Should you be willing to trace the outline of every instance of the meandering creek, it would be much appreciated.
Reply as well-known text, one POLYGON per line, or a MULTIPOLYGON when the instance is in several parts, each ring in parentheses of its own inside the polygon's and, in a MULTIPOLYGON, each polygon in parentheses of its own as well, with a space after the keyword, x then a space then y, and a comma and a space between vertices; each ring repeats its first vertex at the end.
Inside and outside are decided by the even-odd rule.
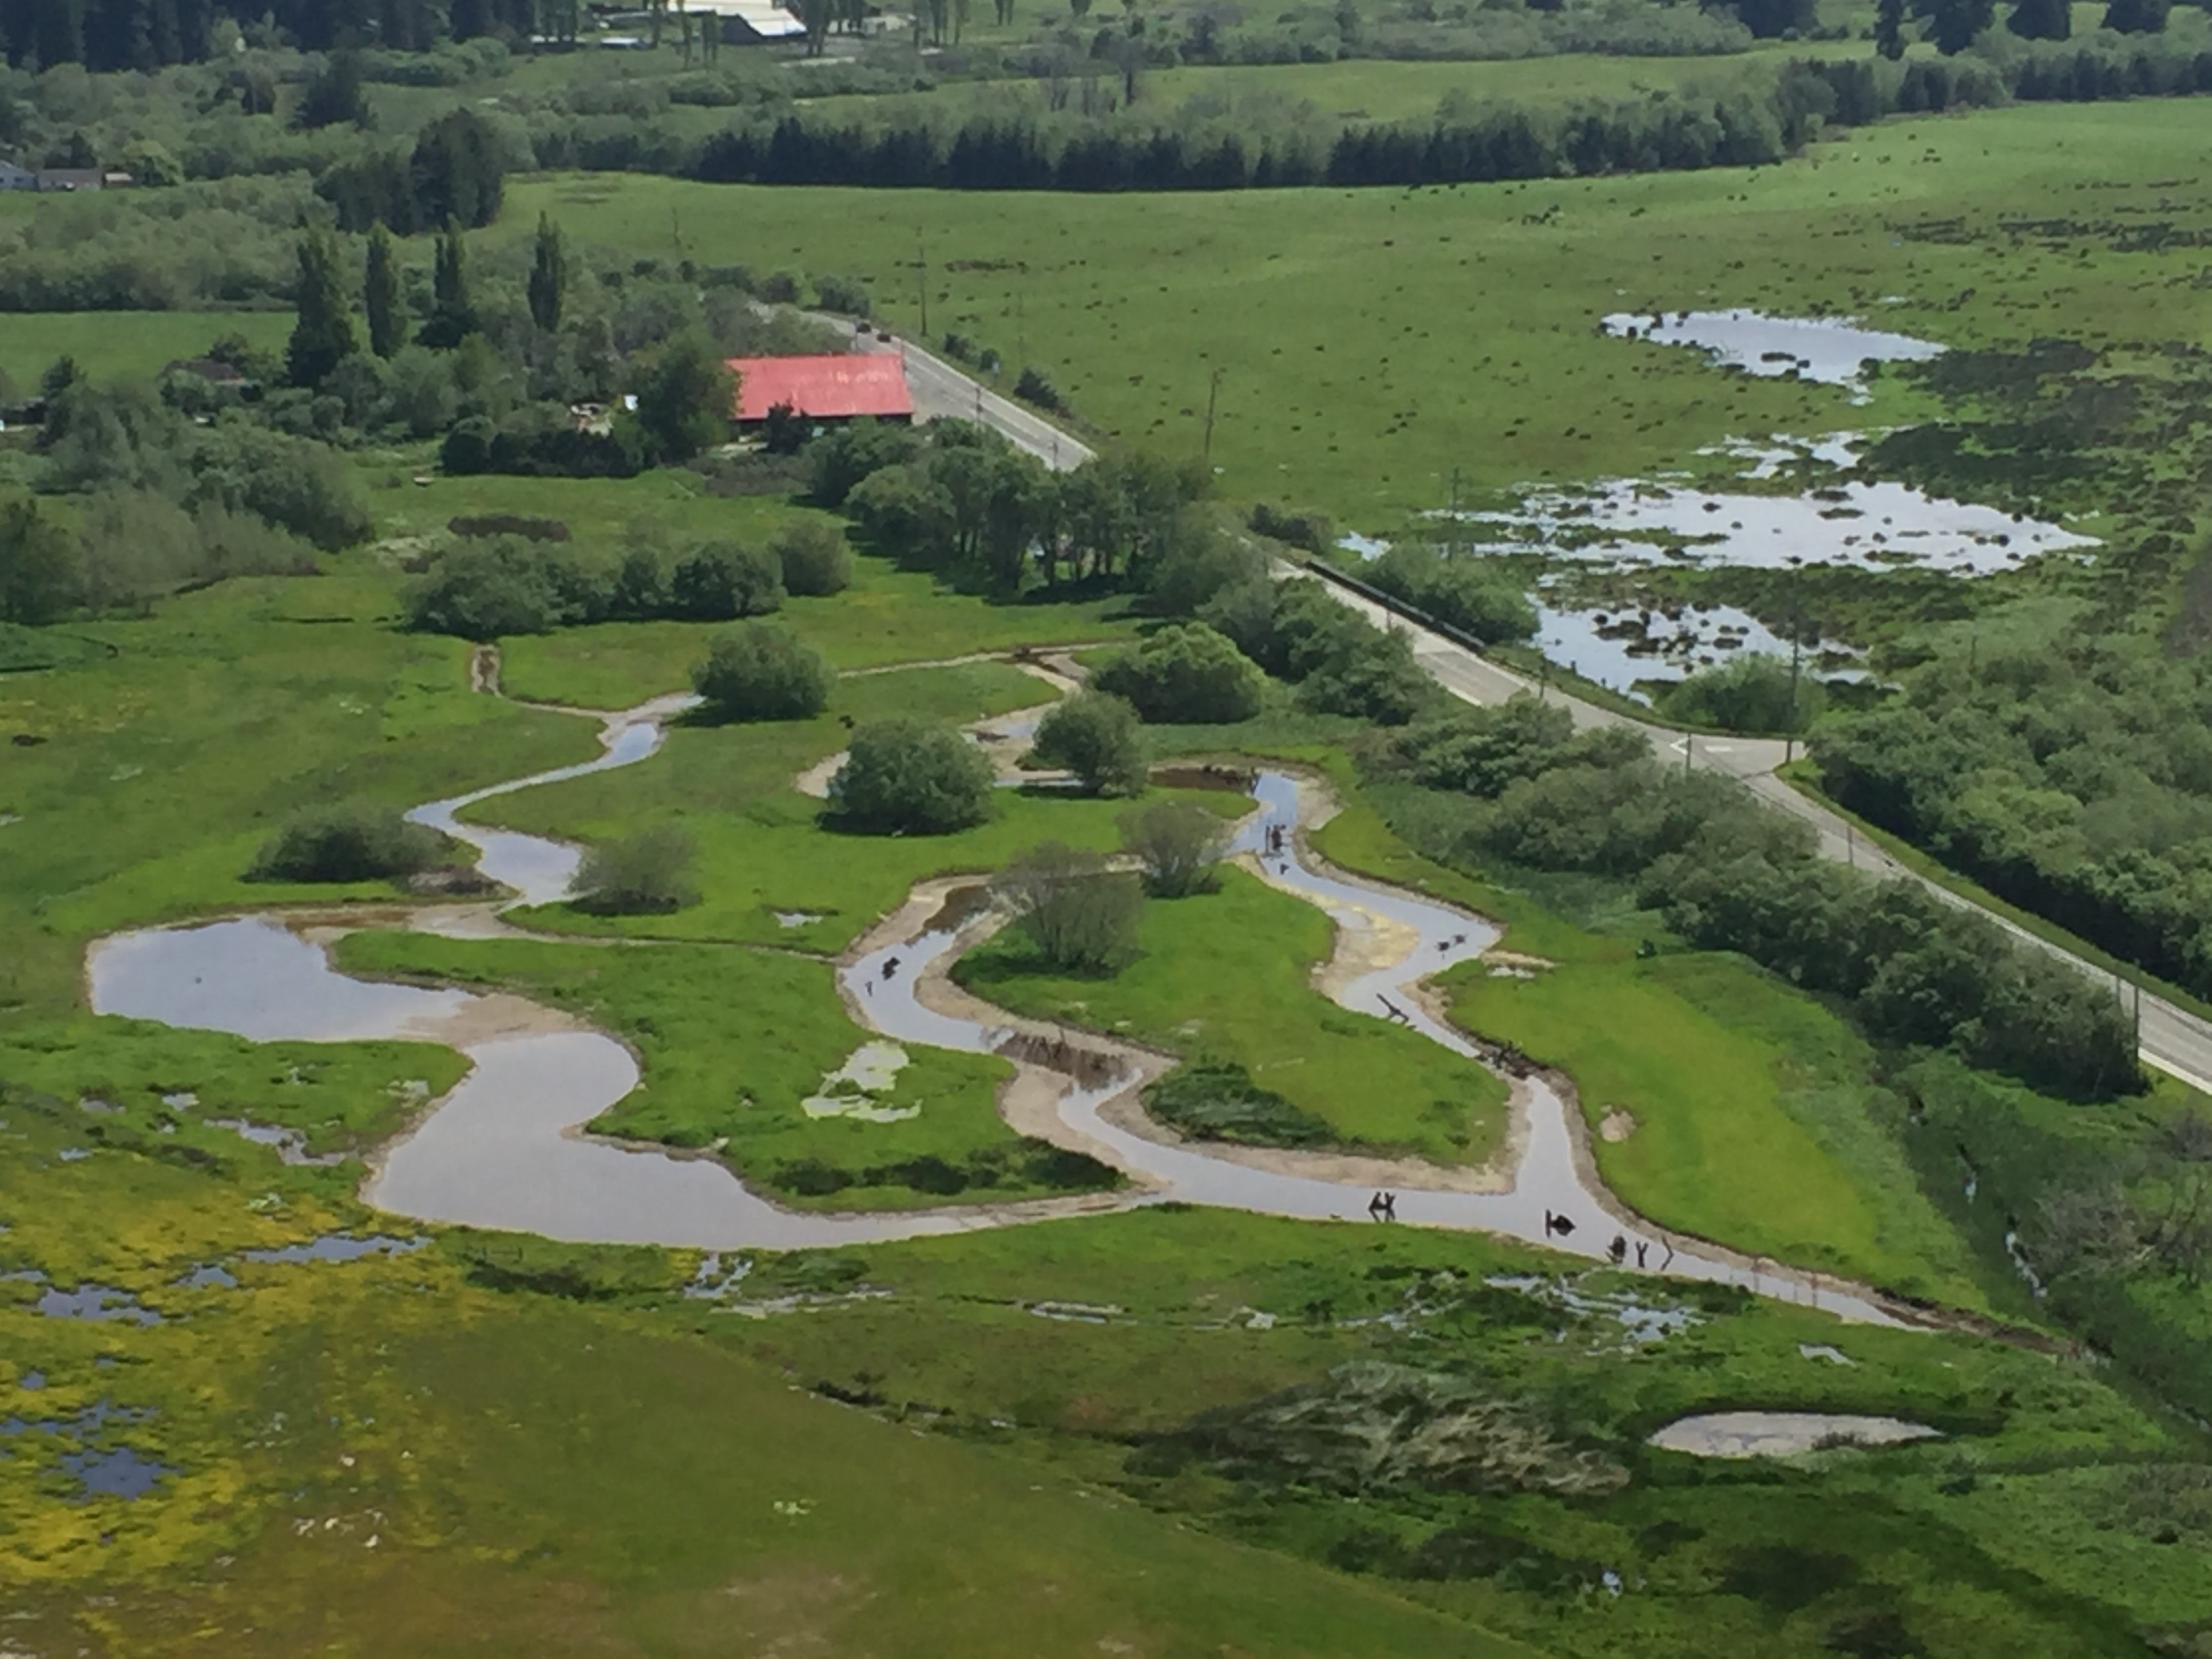
MULTIPOLYGON (((793 1212, 751 1192, 720 1162, 596 1139, 580 1128, 638 1085, 636 1062, 614 1038, 514 996, 364 981, 338 973, 319 943, 264 915, 125 933, 96 943, 87 963, 94 1011, 270 1040, 414 1039, 449 1043, 472 1062, 463 1083, 376 1159, 362 1197, 381 1210, 421 1220, 535 1232, 557 1239, 728 1249, 816 1247, 899 1239, 1172 1200, 1293 1218, 1364 1219, 1376 1183, 1305 1172, 1295 1155, 1252 1156, 1173 1141, 1133 1109, 1136 1089, 1164 1062, 1090 1033, 1064 1033, 1056 1053, 1030 1023, 963 1010, 939 971, 988 927, 973 917, 941 927, 925 909, 898 937, 879 937, 839 969, 842 990, 858 1020, 891 1041, 973 1052, 1008 1052, 1057 1088, 1053 1130, 1120 1167, 1133 1189, 1119 1195, 865 1215, 793 1212)), ((1516 1083, 1516 1161, 1506 1191, 1437 1190, 1415 1165, 1389 1171, 1400 1224, 1490 1231, 1603 1261, 1618 1237, 1627 1267, 1734 1284, 1863 1322, 1901 1322, 1868 1294, 1668 1235, 1635 1217, 1601 1188, 1572 1106, 1540 1072, 1516 1083)), ((1329 992, 1347 1010, 1396 1020, 1478 1065, 1477 1045, 1423 1006, 1419 981, 1494 945, 1498 929, 1459 910, 1324 868, 1300 844, 1301 784, 1284 774, 1266 773, 1237 843, 1272 882, 1332 915, 1355 969, 1329 992)), ((480 867, 533 904, 559 898, 576 871, 576 848, 544 838, 463 823, 457 813, 490 796, 636 763, 655 752, 681 698, 665 698, 605 719, 601 757, 425 805, 410 815, 478 848, 480 867)), ((420 911, 416 924, 446 932, 465 910, 420 911)))

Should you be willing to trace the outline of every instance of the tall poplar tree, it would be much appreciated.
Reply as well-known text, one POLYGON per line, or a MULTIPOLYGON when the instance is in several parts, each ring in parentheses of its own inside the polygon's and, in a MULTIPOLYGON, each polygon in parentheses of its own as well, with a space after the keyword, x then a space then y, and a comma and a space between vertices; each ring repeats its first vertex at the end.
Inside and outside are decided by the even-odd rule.
POLYGON ((432 313, 418 335, 422 343, 434 349, 450 349, 478 328, 470 294, 462 238, 459 230, 449 222, 438 237, 434 261, 432 313))
POLYGON ((339 274, 337 252, 328 232, 312 228, 304 234, 298 247, 297 317, 287 349, 287 374, 293 386, 319 386, 340 361, 356 351, 356 340, 339 274))
POLYGON ((530 312, 538 328, 549 335, 557 331, 562 318, 567 272, 565 252, 560 231, 547 214, 541 213, 536 234, 532 268, 528 279, 527 294, 530 312))
POLYGON ((380 222, 374 228, 368 240, 364 299, 371 350, 379 357, 389 360, 405 343, 406 328, 399 275, 389 233, 380 222))
POLYGON ((1893 62, 1902 58, 1905 50, 1903 28, 1905 9, 1904 0, 1879 0, 1875 39, 1879 54, 1893 62))

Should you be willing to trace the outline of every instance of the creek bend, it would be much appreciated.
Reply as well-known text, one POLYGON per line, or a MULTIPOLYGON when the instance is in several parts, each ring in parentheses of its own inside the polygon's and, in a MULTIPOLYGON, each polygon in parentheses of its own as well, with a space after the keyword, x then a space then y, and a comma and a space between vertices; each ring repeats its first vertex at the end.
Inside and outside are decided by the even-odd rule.
MULTIPOLYGON (((1515 1130, 1496 1192, 1422 1185, 1423 1165, 1392 1166, 1380 1182, 1304 1172, 1299 1158, 1180 1143, 1143 1117, 1134 1097, 1173 1061, 1097 1034, 1042 1026, 945 993, 942 970, 989 931, 990 917, 939 923, 940 905, 914 903, 877 930, 838 969, 846 1005, 861 1026, 896 1042, 1007 1056, 1053 1095, 1049 1121, 1024 1128, 1091 1152, 1127 1175, 1133 1188, 1121 1194, 869 1214, 793 1212, 762 1198, 718 1161, 601 1139, 581 1128, 638 1085, 637 1062, 613 1037, 517 996, 360 981, 337 971, 320 943, 268 915, 125 933, 94 943, 86 969, 94 1012, 270 1041, 420 1040, 447 1043, 471 1061, 464 1081, 374 1159, 361 1196, 373 1206, 416 1220, 527 1231, 564 1241, 777 1249, 891 1241, 1173 1200, 1303 1219, 1360 1219, 1378 1183, 1393 1190, 1401 1224, 1496 1233, 1603 1263, 1616 1237, 1644 1250, 1652 1275, 1728 1283, 1865 1322, 1905 1323, 1870 1292, 1669 1234, 1638 1218, 1601 1186, 1575 1107, 1541 1071, 1515 1081, 1515 1130), (1547 1231, 1553 1215, 1573 1221, 1571 1234, 1547 1231)), ((1285 773, 1262 772, 1234 847, 1273 884, 1326 911, 1346 936, 1376 944, 1328 994, 1349 1012, 1397 1020, 1476 1066, 1486 1063, 1475 1043, 1425 1008, 1420 981, 1495 945, 1500 930, 1472 915, 1323 866, 1301 842, 1303 785, 1285 773)), ((665 698, 603 719, 601 757, 428 804, 408 814, 477 848, 481 868, 532 905, 562 897, 576 869, 577 849, 545 838, 462 823, 458 812, 491 796, 637 763, 653 754, 685 698, 665 698)), ((482 910, 426 906, 410 919, 431 932, 501 930, 482 910)))

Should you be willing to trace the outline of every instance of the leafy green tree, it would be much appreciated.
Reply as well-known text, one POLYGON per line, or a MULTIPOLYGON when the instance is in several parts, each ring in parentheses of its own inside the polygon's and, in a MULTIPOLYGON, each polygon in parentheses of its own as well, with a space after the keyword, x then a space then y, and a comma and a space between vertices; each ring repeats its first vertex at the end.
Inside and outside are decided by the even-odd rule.
POLYGON ((793 596, 827 596, 841 592, 851 583, 852 552, 843 535, 835 526, 811 518, 792 523, 777 532, 768 545, 780 564, 784 590, 793 596))
POLYGON ((808 719, 821 713, 827 704, 835 677, 821 654, 785 629, 762 623, 750 623, 716 635, 707 657, 692 669, 692 682, 709 717, 732 721, 808 719))
POLYGON ((1135 876, 1112 870, 1102 856, 1048 841, 1020 854, 993 879, 992 896, 1049 967, 1063 972, 1096 975, 1115 973, 1136 957, 1145 893, 1135 876))
POLYGON ((1041 720, 1033 745, 1034 759, 1072 771, 1090 794, 1136 795, 1143 793, 1148 776, 1147 744, 1136 711, 1126 700, 1104 691, 1079 691, 1053 707, 1041 720))
POLYGON ((829 811, 835 823, 858 831, 879 834, 948 834, 981 823, 992 814, 994 775, 989 761, 958 732, 911 720, 895 720, 863 726, 854 732, 845 763, 830 785, 829 811))
POLYGON ((811 497, 817 504, 834 510, 844 507, 850 493, 868 477, 886 468, 914 461, 921 451, 921 435, 911 428, 870 419, 854 422, 815 441, 807 449, 811 497))
POLYGON ((1265 701, 1265 675, 1228 638, 1204 623, 1171 624, 1108 660, 1093 677, 1096 689, 1127 700, 1146 720, 1157 723, 1226 724, 1254 718, 1265 701))
POLYGON ((298 285, 295 323, 287 350, 287 376, 294 386, 318 388, 339 362, 358 349, 332 240, 326 232, 313 228, 301 236, 297 250, 298 285))
POLYGON ((50 402, 59 398, 84 379, 83 374, 73 356, 64 354, 55 360, 43 371, 40 380, 40 396, 50 402))
POLYGON ((548 335, 556 332, 562 319, 567 279, 567 261, 562 234, 548 215, 541 213, 533 246, 533 259, 526 289, 529 307, 535 326, 548 335))
POLYGON ((1905 53, 1904 26, 1906 11, 1905 0, 1878 0, 1875 39, 1877 50, 1881 56, 1893 62, 1900 60, 1905 53))
POLYGON ((407 329, 401 283, 389 231, 380 222, 373 228, 368 238, 365 266, 364 299, 371 350, 380 358, 389 360, 406 343, 407 329))
POLYGON ((690 875, 696 851, 691 837, 678 826, 661 824, 592 848, 584 858, 574 884, 571 902, 575 908, 598 915, 667 914, 696 902, 699 896, 690 875))
POLYGON ((2020 0, 2007 19, 2008 32, 2020 38, 2063 40, 2071 37, 2071 0, 2020 0))
POLYGON ((688 330, 641 356, 632 376, 632 390, 637 399, 635 415, 656 463, 674 464, 689 459, 725 437, 734 413, 735 375, 703 332, 688 330))
POLYGON ((934 569, 947 562, 954 535, 954 506, 949 495, 923 465, 909 463, 884 466, 861 479, 844 499, 846 507, 876 551, 904 563, 934 569))
POLYGON ((76 544, 66 530, 45 515, 34 497, 20 496, 0 507, 0 621, 33 628, 48 623, 64 615, 77 598, 80 579, 76 544))
POLYGON ((1140 864, 1146 891, 1156 897, 1177 898, 1213 891, 1219 886, 1218 861, 1226 853, 1232 836, 1229 824, 1218 815, 1191 801, 1163 800, 1124 814, 1120 822, 1121 848, 1140 864))
POLYGON ((780 608, 785 597, 778 562, 769 552, 724 539, 701 543, 677 562, 671 580, 671 608, 677 616, 701 620, 728 620, 768 613, 780 608))

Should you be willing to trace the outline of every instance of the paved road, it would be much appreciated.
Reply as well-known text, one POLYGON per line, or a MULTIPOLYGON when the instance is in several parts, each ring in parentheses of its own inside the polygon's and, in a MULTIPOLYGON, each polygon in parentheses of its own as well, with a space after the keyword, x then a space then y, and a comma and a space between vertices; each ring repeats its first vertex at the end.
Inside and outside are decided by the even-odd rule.
MULTIPOLYGON (((2100 982, 2111 982, 2111 974, 1905 867, 1857 834, 1845 820, 1796 791, 1774 774, 1785 759, 1785 744, 1771 739, 1699 738, 1602 709, 1553 690, 1543 694, 1569 709, 1578 727, 1619 724, 1641 728, 1661 755, 1703 768, 1736 777, 1765 804, 1797 817, 1814 828, 1823 855, 1884 877, 1915 880, 1946 903, 1982 913, 2020 941, 2046 951, 2100 982)), ((918 346, 871 336, 855 341, 860 349, 902 350, 921 415, 979 419, 1059 470, 1069 470, 1093 456, 1089 448, 918 346)), ((1329 583, 1334 597, 1376 622, 1408 632, 1419 665, 1452 694, 1474 704, 1493 703, 1539 687, 1528 678, 1395 614, 1366 597, 1329 583)), ((2212 1023, 2147 992, 2140 999, 2139 1042, 2145 1061, 2206 1092, 2212 1093, 2212 1023)), ((825 317, 847 331, 851 324, 825 317)))

